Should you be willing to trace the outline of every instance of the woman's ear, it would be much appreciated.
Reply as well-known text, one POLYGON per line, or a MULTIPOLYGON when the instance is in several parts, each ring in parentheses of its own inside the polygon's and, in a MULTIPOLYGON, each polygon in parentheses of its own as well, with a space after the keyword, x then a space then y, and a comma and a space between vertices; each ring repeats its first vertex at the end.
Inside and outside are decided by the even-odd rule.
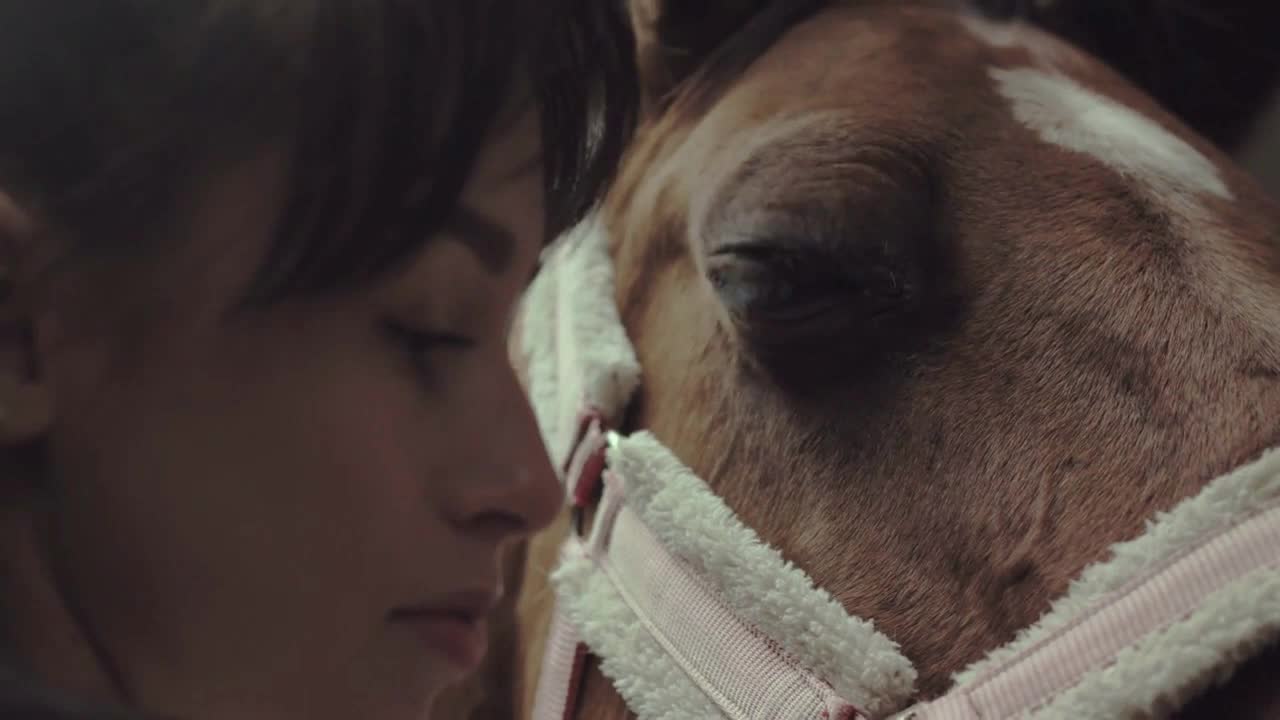
POLYGON ((640 84, 647 108, 662 108, 673 92, 726 40, 745 24, 764 3, 760 0, 628 0, 629 15, 635 37, 640 84))
POLYGON ((41 374, 34 339, 36 317, 30 294, 22 291, 19 281, 24 259, 28 256, 33 236, 31 219, 8 194, 0 189, 0 448, 24 445, 44 434, 52 423, 53 415, 52 394, 41 374))

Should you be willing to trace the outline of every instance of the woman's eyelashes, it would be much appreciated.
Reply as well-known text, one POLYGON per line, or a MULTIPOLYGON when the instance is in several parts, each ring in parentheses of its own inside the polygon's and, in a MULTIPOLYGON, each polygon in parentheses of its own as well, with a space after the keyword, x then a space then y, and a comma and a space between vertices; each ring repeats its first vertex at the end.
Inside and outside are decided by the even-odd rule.
POLYGON ((382 330, 384 335, 392 344, 395 351, 403 355, 423 381, 430 380, 437 366, 433 362, 441 352, 455 353, 469 350, 476 346, 475 338, 456 332, 420 327, 392 318, 382 320, 382 330))

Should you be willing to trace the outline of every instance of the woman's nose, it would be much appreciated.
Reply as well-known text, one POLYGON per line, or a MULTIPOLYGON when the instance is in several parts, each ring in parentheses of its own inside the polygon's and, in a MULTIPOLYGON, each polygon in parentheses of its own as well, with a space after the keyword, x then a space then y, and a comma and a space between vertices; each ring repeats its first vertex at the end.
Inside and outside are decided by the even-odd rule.
POLYGON ((502 388, 493 388, 503 397, 496 405, 500 417, 491 417, 488 429, 489 442, 485 452, 490 456, 476 458, 484 466, 479 481, 466 490, 464 522, 473 529, 502 540, 531 534, 544 528, 552 522, 564 504, 564 494, 552 465, 531 407, 513 372, 509 370, 501 380, 502 388))

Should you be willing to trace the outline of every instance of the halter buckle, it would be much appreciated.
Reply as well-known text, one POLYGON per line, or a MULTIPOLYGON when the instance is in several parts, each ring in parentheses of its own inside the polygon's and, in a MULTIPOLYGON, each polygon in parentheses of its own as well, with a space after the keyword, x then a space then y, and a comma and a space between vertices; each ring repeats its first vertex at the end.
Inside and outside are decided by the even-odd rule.
POLYGON ((581 413, 576 443, 565 464, 566 493, 571 507, 572 520, 576 533, 582 533, 584 509, 598 500, 602 486, 602 478, 606 465, 606 453, 609 448, 616 447, 620 438, 616 432, 608 430, 603 414, 593 407, 581 413))

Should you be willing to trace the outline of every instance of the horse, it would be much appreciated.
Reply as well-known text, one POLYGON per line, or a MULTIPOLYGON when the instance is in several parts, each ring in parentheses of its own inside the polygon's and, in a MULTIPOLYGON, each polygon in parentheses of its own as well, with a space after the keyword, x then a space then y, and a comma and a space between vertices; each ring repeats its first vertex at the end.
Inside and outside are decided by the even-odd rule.
MULTIPOLYGON (((954 0, 812 0, 808 2, 629 0, 646 110, 614 185, 593 220, 604 233, 614 281, 611 298, 641 370, 618 427, 627 434, 645 430, 701 479, 743 523, 849 612, 892 640, 914 668, 910 703, 941 698, 1056 610, 1087 569, 1105 562, 1164 515, 1196 499, 1214 479, 1255 460, 1280 437, 1280 207, 1225 155, 1100 61, 1024 23, 991 21, 954 0)), ((1280 717, 1278 626, 1264 625, 1238 663, 1188 682, 1135 713, 1186 717, 1280 717)), ((529 716, 555 599, 547 581, 574 523, 568 514, 529 544, 519 603, 522 718, 529 716)), ((597 660, 589 658, 578 685, 576 718, 635 718, 597 660)))

